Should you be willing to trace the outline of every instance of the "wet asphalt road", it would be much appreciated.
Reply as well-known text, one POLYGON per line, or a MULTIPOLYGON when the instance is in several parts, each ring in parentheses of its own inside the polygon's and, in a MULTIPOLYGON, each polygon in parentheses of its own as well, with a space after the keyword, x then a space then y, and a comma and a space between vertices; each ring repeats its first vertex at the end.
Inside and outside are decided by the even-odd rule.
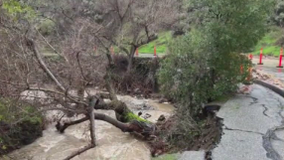
POLYGON ((258 58, 257 58, 253 60, 253 64, 255 64, 255 68, 258 70, 261 70, 271 75, 273 75, 271 76, 280 80, 280 81, 284 83, 284 68, 277 68, 276 66, 280 65, 279 64, 279 60, 277 59, 263 59, 263 65, 257 65, 258 61, 259 62, 258 58))

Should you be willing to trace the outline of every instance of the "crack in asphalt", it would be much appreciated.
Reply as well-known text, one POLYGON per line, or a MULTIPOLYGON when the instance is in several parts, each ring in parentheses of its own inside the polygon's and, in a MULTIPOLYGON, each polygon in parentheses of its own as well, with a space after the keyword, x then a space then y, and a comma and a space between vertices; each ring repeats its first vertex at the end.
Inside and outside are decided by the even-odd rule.
POLYGON ((235 131, 245 132, 250 133, 258 134, 263 136, 264 134, 259 132, 251 131, 239 129, 236 129, 230 128, 226 126, 224 126, 225 131, 226 130, 235 131))
POLYGON ((284 118, 281 113, 283 112, 283 105, 281 101, 277 98, 277 100, 279 104, 278 106, 280 110, 277 112, 280 117, 282 118, 281 125, 268 130, 265 135, 262 136, 263 140, 263 146, 267 153, 266 154, 267 157, 273 160, 283 160, 280 154, 273 148, 272 142, 273 140, 284 141, 278 137, 277 136, 275 133, 276 131, 283 130, 284 128, 284 118))
POLYGON ((281 123, 284 125, 284 116, 282 114, 283 110, 284 112, 284 107, 282 103, 278 98, 277 100, 279 104, 278 107, 280 108, 280 112, 279 110, 278 114, 282 119, 281 123))
POLYGON ((276 139, 274 138, 278 136, 275 135, 275 131, 276 131, 281 128, 282 129, 284 129, 284 126, 279 126, 281 127, 276 127, 272 129, 269 129, 266 134, 262 137, 263 139, 263 146, 266 151, 267 151, 266 156, 271 159, 274 160, 282 160, 282 158, 278 152, 274 149, 271 141, 276 139))
MULTIPOLYGON (((273 93, 277 93, 274 90, 270 91, 269 87, 264 86, 267 90, 268 95, 269 99, 271 98, 278 101, 278 105, 274 100, 273 104, 275 104, 277 108, 275 112, 274 113, 279 115, 281 117, 279 120, 279 117, 272 117, 268 115, 268 112, 270 108, 270 105, 268 106, 264 104, 257 104, 262 106, 264 110, 262 111, 263 115, 267 117, 272 118, 275 120, 274 118, 276 118, 276 121, 281 121, 280 126, 275 126, 272 128, 268 128, 266 132, 267 133, 262 133, 255 131, 245 130, 234 128, 230 128, 225 125, 223 125, 223 130, 235 131, 242 132, 250 133, 254 134, 261 135, 262 139, 262 147, 265 149, 266 153, 266 157, 273 160, 284 160, 282 156, 273 147, 272 143, 276 141, 280 142, 278 141, 284 142, 284 140, 280 138, 276 135, 277 131, 284 130, 284 116, 283 112, 284 108, 281 101, 283 99, 280 99, 273 94, 273 93)), ((244 96, 252 99, 252 102, 248 105, 253 105, 259 103, 259 102, 258 98, 253 97, 249 95, 244 96)), ((260 100, 263 101, 268 102, 271 101, 267 99, 267 97, 262 97, 265 98, 260 100)), ((284 98, 283 96, 280 97, 284 98)), ((274 110, 275 109, 271 110, 274 111, 274 110)))
POLYGON ((258 98, 256 98, 252 96, 247 95, 244 97, 246 97, 250 98, 254 101, 250 103, 250 106, 255 104, 258 103, 258 98))
POLYGON ((265 113, 269 110, 268 109, 265 105, 266 104, 262 104, 263 109, 264 107, 263 115, 266 115, 264 116, 271 118, 265 113))
MULTIPOLYGON (((284 140, 278 137, 275 133, 275 131, 271 136, 272 141, 273 140, 280 141, 284 142, 284 140)), ((276 129, 276 131, 277 131, 277 130, 276 129)))

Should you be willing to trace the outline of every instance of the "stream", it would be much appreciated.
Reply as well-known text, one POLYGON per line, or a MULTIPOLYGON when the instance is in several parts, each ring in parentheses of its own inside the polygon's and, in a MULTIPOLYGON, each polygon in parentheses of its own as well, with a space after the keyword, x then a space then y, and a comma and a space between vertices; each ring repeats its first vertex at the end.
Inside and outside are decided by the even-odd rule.
MULTIPOLYGON (((25 160, 60 160, 65 158, 72 153, 85 146, 89 143, 89 122, 85 122, 80 124, 72 126, 66 129, 64 135, 57 132, 54 126, 56 124, 52 123, 43 131, 43 136, 39 138, 33 143, 13 152, 8 155, 8 159, 25 160)), ((96 147, 72 159, 75 160, 150 160, 151 158, 150 150, 146 143, 137 139, 132 135, 128 133, 124 133, 120 130, 106 122, 96 120, 95 123, 97 143, 96 147)), ((142 116, 149 116, 148 121, 155 122, 162 113, 165 117, 169 117, 174 111, 174 107, 172 105, 165 103, 158 103, 157 101, 148 99, 138 99, 128 96, 118 96, 118 99, 126 103, 128 107, 136 113, 142 112, 142 116)), ((99 113, 103 113, 112 117, 116 117, 114 111, 96 110, 99 113)), ((50 118, 56 114, 54 111, 46 112, 46 117, 50 118)), ((79 115, 76 119, 80 118, 79 115)))

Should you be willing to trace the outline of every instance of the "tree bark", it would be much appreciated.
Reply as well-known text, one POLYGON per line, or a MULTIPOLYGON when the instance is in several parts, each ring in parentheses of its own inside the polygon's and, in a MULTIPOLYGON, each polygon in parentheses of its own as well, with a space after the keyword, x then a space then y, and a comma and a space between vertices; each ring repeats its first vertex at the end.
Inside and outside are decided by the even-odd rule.
POLYGON ((64 123, 63 127, 60 122, 57 122, 56 127, 56 128, 60 133, 64 133, 65 129, 66 129, 70 126, 74 125, 79 124, 88 120, 89 118, 90 117, 86 117, 82 118, 78 120, 70 122, 68 122, 64 123))
POLYGON ((110 95, 110 99, 113 100, 117 100, 117 97, 115 91, 114 92, 114 87, 112 85, 111 78, 110 73, 111 75, 111 66, 109 66, 107 70, 107 72, 105 76, 104 77, 105 82, 106 84, 106 88, 108 91, 110 95))
POLYGON ((131 73, 130 72, 132 68, 133 60, 135 52, 137 48, 136 46, 132 45, 130 51, 130 53, 128 57, 128 60, 127 73, 131 73))
POLYGON ((95 128, 95 119, 94 108, 97 103, 98 103, 98 99, 97 99, 93 97, 93 98, 90 99, 89 106, 89 114, 90 120, 89 118, 90 122, 90 129, 91 143, 92 145, 96 146, 95 128))
MULTIPOLYGON (((145 130, 143 122, 135 121, 137 120, 132 120, 132 121, 128 123, 124 123, 117 120, 111 117, 104 114, 98 113, 94 113, 94 116, 96 120, 100 120, 105 121, 120 129, 121 131, 126 132, 133 132, 142 133, 144 129, 145 130)), ((65 129, 73 125, 79 124, 88 120, 89 120, 89 117, 85 117, 83 118, 75 121, 64 123, 63 126, 58 122, 56 126, 57 130, 62 133, 64 133, 65 129)), ((146 121, 145 123, 147 123, 146 121)))

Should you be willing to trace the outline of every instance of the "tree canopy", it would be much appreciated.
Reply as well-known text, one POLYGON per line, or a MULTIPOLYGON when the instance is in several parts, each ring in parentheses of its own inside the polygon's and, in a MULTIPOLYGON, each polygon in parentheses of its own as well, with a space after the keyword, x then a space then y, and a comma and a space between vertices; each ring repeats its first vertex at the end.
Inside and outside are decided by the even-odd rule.
POLYGON ((160 81, 163 87, 165 93, 180 100, 186 106, 191 106, 195 111, 191 110, 192 113, 198 113, 201 103, 205 103, 209 100, 214 99, 220 96, 236 89, 236 85, 245 79, 245 75, 240 75, 240 66, 244 65, 247 71, 249 64, 247 60, 240 54, 250 50, 265 33, 267 24, 267 17, 270 15, 273 8, 273 2, 268 0, 264 1, 252 0, 241 0, 237 1, 233 0, 189 0, 189 14, 194 14, 194 20, 199 23, 192 24, 192 30, 183 37, 174 40, 170 46, 170 54, 162 64, 160 75, 160 81))

